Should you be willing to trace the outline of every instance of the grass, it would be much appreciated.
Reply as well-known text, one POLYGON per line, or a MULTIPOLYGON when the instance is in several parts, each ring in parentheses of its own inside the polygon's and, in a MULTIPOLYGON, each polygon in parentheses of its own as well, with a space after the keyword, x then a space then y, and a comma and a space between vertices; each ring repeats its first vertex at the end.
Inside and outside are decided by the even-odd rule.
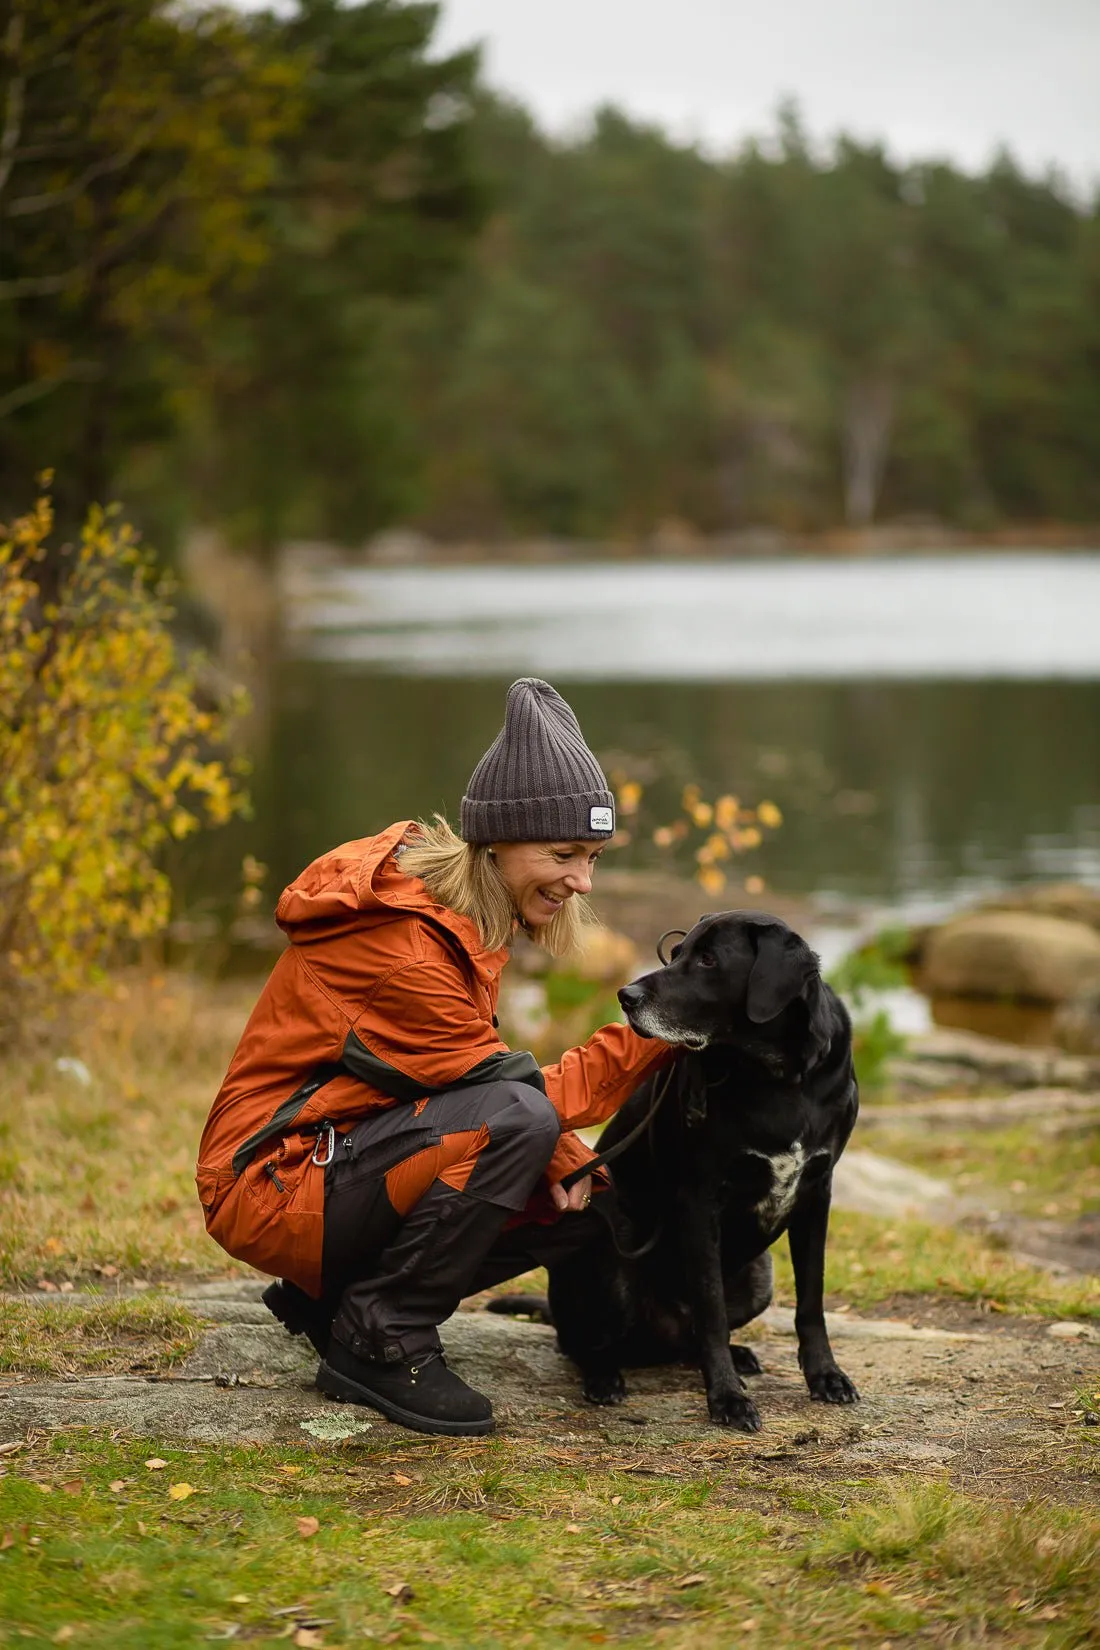
POLYGON ((5 1302, 0 1318, 0 1372, 42 1376, 71 1375, 77 1373, 150 1373, 169 1369, 194 1350, 204 1326, 201 1320, 185 1307, 148 1297, 78 1303, 5 1302))
POLYGON ((35 1440, 6 1458, 0 1486, 0 1629, 32 1640, 124 1650, 191 1645, 218 1637, 336 1648, 373 1642, 454 1647, 567 1646, 619 1642, 678 1647, 935 1644, 1067 1647, 1099 1643, 1094 1586, 1100 1554, 1100 1519, 1032 1503, 1019 1510, 963 1497, 935 1478, 886 1485, 791 1483, 778 1511, 755 1511, 736 1472, 712 1465, 696 1478, 635 1478, 622 1471, 532 1465, 521 1444, 498 1440, 367 1442, 333 1448, 168 1447, 74 1430, 35 1440))
POLYGON ((963 1194, 979 1197, 1022 1215, 1070 1218, 1100 1209, 1100 1132, 1094 1119, 1070 1119, 1056 1131, 1038 1126, 1034 1120, 994 1129, 958 1129, 939 1122, 934 1130, 909 1128, 903 1123, 875 1129, 874 1141, 876 1149, 950 1181, 963 1194))
POLYGON ((256 994, 255 982, 210 985, 182 974, 123 980, 101 1016, 70 1019, 68 1043, 39 1056, 8 1056, 0 1065, 0 1282, 11 1288, 49 1280, 158 1278, 226 1272, 235 1268, 205 1235, 193 1179, 196 1150, 203 1122, 256 994), (58 1055, 82 1062, 89 1078, 56 1067, 58 1055))
MULTIPOLYGON (((1100 1279, 1083 1277, 1065 1281, 1019 1262, 985 1236, 913 1220, 890 1220, 836 1209, 831 1213, 826 1278, 829 1295, 859 1308, 875 1306, 896 1296, 925 1295, 977 1303, 1007 1313, 1062 1317, 1100 1317, 1100 1279)), ((782 1239, 775 1247, 777 1293, 793 1302, 793 1281, 786 1244, 782 1239)))

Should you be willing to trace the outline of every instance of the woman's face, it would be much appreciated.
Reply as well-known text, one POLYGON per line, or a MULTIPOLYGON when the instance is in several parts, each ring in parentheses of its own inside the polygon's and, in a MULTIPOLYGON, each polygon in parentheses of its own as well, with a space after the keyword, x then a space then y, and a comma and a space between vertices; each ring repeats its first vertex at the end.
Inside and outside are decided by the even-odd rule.
POLYGON ((494 844, 491 852, 514 901, 516 911, 528 928, 538 928, 550 922, 574 894, 587 894, 591 891, 593 870, 603 850, 603 844, 587 841, 546 843, 520 842, 494 844))

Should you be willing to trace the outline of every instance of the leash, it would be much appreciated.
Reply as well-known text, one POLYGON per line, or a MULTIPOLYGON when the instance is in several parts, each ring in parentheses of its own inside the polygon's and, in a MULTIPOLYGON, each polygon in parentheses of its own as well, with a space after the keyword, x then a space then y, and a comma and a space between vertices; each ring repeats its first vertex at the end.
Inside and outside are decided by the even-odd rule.
MULTIPOLYGON (((652 1129, 657 1113, 670 1090, 676 1071, 675 1059, 657 1086, 651 1103, 644 1117, 620 1140, 562 1179, 560 1184, 567 1192, 572 1186, 619 1157, 647 1131, 652 1129)), ((612 1224, 610 1228, 614 1246, 621 1257, 630 1260, 641 1258, 653 1250, 663 1234, 664 1222, 660 1219, 651 1236, 638 1248, 629 1250, 622 1247, 612 1224)), ((670 960, 664 950, 665 941, 671 936, 686 937, 687 930, 671 929, 661 935, 657 943, 656 952, 663 966, 667 966, 670 960)), ((595 1207, 600 1207, 598 1199, 595 1207)))
POLYGON ((649 1128, 668 1092, 675 1070, 675 1063, 669 1068, 655 1093, 654 1098, 644 1117, 620 1140, 563 1178, 560 1184, 567 1191, 578 1182, 621 1155, 649 1128))

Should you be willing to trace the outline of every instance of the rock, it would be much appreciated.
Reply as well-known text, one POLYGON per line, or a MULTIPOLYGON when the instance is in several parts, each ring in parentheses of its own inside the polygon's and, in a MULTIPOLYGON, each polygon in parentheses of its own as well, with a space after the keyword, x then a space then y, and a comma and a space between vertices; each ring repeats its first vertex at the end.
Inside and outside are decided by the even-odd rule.
POLYGON ((989 902, 981 908, 985 910, 1019 911, 1050 916, 1083 923, 1100 933, 1100 890, 1075 883, 1054 883, 1023 889, 989 902))
POLYGON ((849 1149, 841 1158, 833 1171, 832 1194, 834 1206, 889 1218, 911 1216, 947 1219, 958 1212, 959 1200, 949 1185, 903 1163, 865 1150, 849 1149))
POLYGON ((1071 1056, 1056 1049, 1023 1047, 974 1032, 938 1027, 910 1038, 904 1059, 889 1063, 890 1080, 898 1087, 960 1092, 991 1086, 1002 1086, 1015 1090, 1050 1087, 1089 1091, 1100 1089, 1100 1060, 1071 1056), (918 1069, 928 1075, 914 1081, 918 1069))
POLYGON ((1087 986, 1100 983, 1100 935, 1085 923, 1021 911, 985 911, 952 921, 935 931, 926 942, 921 967, 921 987, 933 996, 967 996, 1061 1003, 1087 986))
POLYGON ((1061 1005, 1056 1013, 1053 1024, 1053 1034, 1060 1046, 1075 1054, 1088 1055, 1100 1055, 1100 986, 1092 986, 1061 1005))
POLYGON ((1093 1327, 1080 1322, 1068 1321, 1059 1321, 1049 1326, 1046 1333, 1055 1339, 1080 1340, 1091 1342, 1100 1342, 1100 1331, 1093 1327))

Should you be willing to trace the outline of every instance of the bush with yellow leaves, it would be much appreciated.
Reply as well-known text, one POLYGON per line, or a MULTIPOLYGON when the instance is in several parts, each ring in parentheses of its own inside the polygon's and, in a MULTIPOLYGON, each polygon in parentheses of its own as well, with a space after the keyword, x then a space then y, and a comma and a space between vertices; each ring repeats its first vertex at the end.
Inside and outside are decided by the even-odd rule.
POLYGON ((165 845, 207 825, 222 824, 246 807, 239 760, 227 756, 231 729, 245 705, 239 690, 219 698, 201 690, 194 662, 182 659, 171 630, 169 591, 127 525, 114 512, 92 509, 77 545, 49 548, 53 519, 48 495, 41 497, 31 512, 0 532, 0 1029, 9 1035, 70 995, 101 982, 104 968, 137 942, 162 933, 170 916, 171 887, 159 858, 165 845))
MULTIPOLYGON (((771 801, 761 801, 753 807, 744 805, 738 797, 728 794, 718 796, 713 803, 705 799, 699 786, 691 782, 682 789, 680 815, 670 823, 658 825, 647 834, 655 847, 674 856, 682 844, 689 846, 695 839, 693 876, 712 896, 723 892, 731 881, 739 880, 744 891, 755 896, 765 891, 764 879, 757 874, 734 880, 731 868, 722 864, 760 847, 766 831, 776 831, 783 823, 781 810, 771 801)), ((644 793, 642 784, 616 769, 612 775, 621 823, 615 841, 623 844, 632 840, 644 793)))

